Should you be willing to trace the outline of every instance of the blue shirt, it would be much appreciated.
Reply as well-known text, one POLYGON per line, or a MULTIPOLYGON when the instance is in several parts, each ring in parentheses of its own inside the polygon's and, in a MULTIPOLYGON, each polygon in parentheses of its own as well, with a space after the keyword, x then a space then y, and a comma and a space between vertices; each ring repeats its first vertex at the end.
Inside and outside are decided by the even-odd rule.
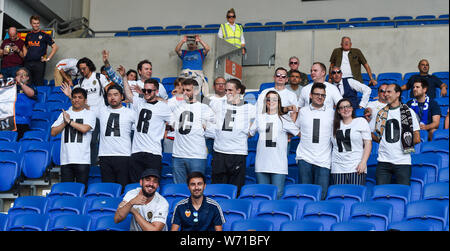
POLYGON ((47 34, 41 31, 37 32, 30 31, 27 35, 25 39, 25 46, 27 47, 28 51, 24 59, 24 61, 28 62, 37 61, 41 61, 41 57, 45 55, 47 52, 47 46, 51 46, 55 43, 54 42, 50 35, 47 34))
POLYGON ((223 225, 225 221, 222 210, 218 203, 214 200, 205 196, 203 198, 202 204, 198 211, 193 207, 192 202, 190 197, 182 200, 177 203, 175 207, 173 216, 172 220, 172 224, 176 224, 180 226, 180 231, 215 231, 215 226, 223 225))
POLYGON ((425 94, 431 98, 436 98, 436 89, 440 88, 441 84, 442 86, 442 82, 438 77, 429 74, 425 76, 422 76, 418 74, 416 75, 411 76, 406 85, 407 86, 407 90, 411 89, 410 94, 410 98, 414 97, 413 94, 413 86, 416 80, 423 79, 427 80, 428 86, 427 93, 425 94))
POLYGON ((203 65, 204 59, 206 56, 203 51, 203 49, 199 50, 189 51, 183 50, 180 57, 183 61, 182 66, 182 70, 188 69, 193 70, 203 70, 203 65))

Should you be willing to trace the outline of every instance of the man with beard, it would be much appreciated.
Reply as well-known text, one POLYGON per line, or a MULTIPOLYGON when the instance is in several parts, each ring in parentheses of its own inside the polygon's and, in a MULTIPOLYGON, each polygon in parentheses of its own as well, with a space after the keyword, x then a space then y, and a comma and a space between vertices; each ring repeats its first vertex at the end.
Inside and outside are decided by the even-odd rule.
POLYGON ((154 169, 146 169, 141 176, 140 183, 141 187, 127 192, 119 206, 115 214, 114 221, 118 223, 124 220, 130 212, 134 216, 130 226, 130 231, 156 231, 167 230, 166 224, 166 220, 168 213, 169 205, 166 199, 157 192, 156 191, 159 186, 160 176, 158 171, 154 169))
POLYGON ((214 200, 203 195, 203 193, 206 188, 205 177, 201 172, 191 172, 187 178, 187 184, 191 194, 191 196, 178 202, 175 207, 172 222, 171 231, 222 231, 222 226, 225 222, 222 210, 219 204, 214 200))

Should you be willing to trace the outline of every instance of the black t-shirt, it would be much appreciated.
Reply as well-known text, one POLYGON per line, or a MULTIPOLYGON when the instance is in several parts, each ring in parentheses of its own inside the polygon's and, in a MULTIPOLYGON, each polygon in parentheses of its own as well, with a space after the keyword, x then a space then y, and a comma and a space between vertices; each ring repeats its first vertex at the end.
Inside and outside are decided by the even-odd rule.
POLYGON ((420 75, 414 75, 408 80, 407 85, 407 89, 410 90, 411 88, 410 97, 413 97, 413 86, 416 80, 423 79, 427 80, 428 85, 427 96, 434 99, 436 96, 436 88, 440 88, 441 84, 442 86, 442 82, 438 77, 431 75, 422 76, 420 75))
POLYGON ((27 35, 25 39, 25 46, 26 46, 28 50, 27 55, 26 55, 24 60, 27 62, 38 61, 40 61, 42 56, 44 56, 47 52, 47 46, 51 46, 55 43, 54 42, 50 35, 47 34, 41 31, 37 32, 32 31, 27 34, 27 35))

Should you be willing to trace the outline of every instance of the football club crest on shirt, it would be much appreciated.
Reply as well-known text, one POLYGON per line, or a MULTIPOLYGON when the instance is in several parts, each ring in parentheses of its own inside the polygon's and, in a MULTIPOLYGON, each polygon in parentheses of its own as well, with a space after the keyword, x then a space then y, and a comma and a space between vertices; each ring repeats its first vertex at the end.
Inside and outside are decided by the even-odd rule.
POLYGON ((93 85, 96 85, 97 81, 95 80, 93 80, 93 85))
POLYGON ((42 36, 42 35, 39 35, 38 39, 39 38, 40 41, 43 37, 42 36))
POLYGON ((189 217, 191 216, 191 212, 188 208, 185 212, 186 217, 190 218, 189 217))
POLYGON ((153 216, 153 213, 152 212, 148 212, 147 214, 147 218, 148 218, 150 222, 153 216))

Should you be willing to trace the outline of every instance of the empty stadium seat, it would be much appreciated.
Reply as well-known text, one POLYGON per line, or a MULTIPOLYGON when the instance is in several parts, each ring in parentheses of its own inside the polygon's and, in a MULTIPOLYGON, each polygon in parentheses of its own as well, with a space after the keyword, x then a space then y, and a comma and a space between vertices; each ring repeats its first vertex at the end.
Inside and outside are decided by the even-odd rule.
POLYGON ((44 132, 40 131, 26 131, 23 136, 20 140, 20 142, 27 141, 32 141, 41 142, 48 141, 48 134, 44 132))
POLYGON ((416 16, 414 23, 416 25, 425 25, 434 24, 438 23, 436 21, 438 20, 426 20, 426 21, 423 19, 436 19, 436 16, 434 15, 418 15, 420 16, 416 16))
POLYGON ((438 182, 436 183, 426 184, 424 188, 423 195, 423 200, 432 200, 441 202, 449 204, 449 183, 447 182, 438 182))
POLYGON ((283 23, 281 22, 266 22, 264 25, 266 30, 271 31, 282 31, 283 29, 283 23), (270 27, 271 25, 273 27, 270 27), (269 27, 267 27, 268 25, 269 27))
POLYGON ((47 198, 40 196, 23 196, 16 199, 15 199, 13 207, 12 207, 8 210, 8 214, 25 214, 23 213, 43 214, 45 211, 47 204, 47 198))
POLYGON ((347 221, 350 215, 351 207, 354 203, 362 202, 365 201, 366 195, 366 187, 360 185, 343 184, 339 185, 333 185, 329 186, 326 199, 328 201, 334 201, 342 203, 345 207, 344 210, 344 214, 343 221, 347 221))
POLYGON ((376 21, 373 23, 368 25, 371 26, 394 26, 394 22, 392 22, 390 17, 384 16, 380 16, 378 17, 374 17, 369 20, 372 21, 376 21))
POLYGON ((93 223, 91 228, 90 231, 129 231, 132 218, 132 215, 129 214, 124 220, 119 223, 115 223, 113 215, 107 215, 99 217, 96 221, 95 224, 93 223))
POLYGON ((420 222, 408 221, 402 221, 400 222, 395 222, 391 223, 388 227, 388 230, 409 231, 431 231, 433 230, 432 226, 420 222))
POLYGON ((89 231, 91 223, 91 219, 89 216, 83 215, 63 215, 56 217, 50 224, 48 228, 49 231, 89 231))
POLYGON ((302 25, 305 23, 302 21, 288 21, 286 22, 285 23, 285 31, 291 30, 295 30, 302 29, 302 25))
POLYGON ((48 200, 48 204, 46 209, 46 213, 49 217, 51 221, 57 217, 61 215, 82 215, 84 212, 86 200, 81 197, 52 197, 48 200))
POLYGON ((413 18, 412 16, 396 16, 392 19, 397 22, 395 22, 397 26, 407 25, 411 25, 415 23, 412 22, 413 18))
POLYGON ((259 94, 264 90, 269 88, 273 88, 275 85, 275 83, 274 82, 271 82, 267 83, 263 83, 260 85, 259 94))
POLYGON ((380 84, 381 83, 387 83, 392 84, 390 83, 400 84, 402 80, 402 74, 397 72, 388 72, 386 73, 380 73, 377 78, 377 82, 380 84))
POLYGON ((439 170, 439 173, 438 182, 449 182, 449 168, 443 168, 439 170))
POLYGON ((351 27, 349 28, 358 27, 364 27, 368 26, 364 23, 360 23, 368 21, 368 18, 364 17, 358 17, 356 18, 349 18, 348 23, 340 26, 344 28, 347 27, 351 27))
POLYGON ((173 208, 176 204, 179 201, 186 198, 190 197, 190 192, 186 184, 166 184, 162 187, 161 191, 161 195, 168 201, 169 205, 169 211, 173 210, 173 208))
POLYGON ((71 182, 61 182, 53 185, 52 184, 51 190, 47 197, 63 197, 67 196, 74 197, 82 197, 84 193, 85 189, 85 185, 81 183, 71 182))
POLYGON ((121 197, 124 197, 128 192, 137 188, 140 188, 141 187, 140 183, 131 183, 126 185, 122 194, 121 197))
POLYGON ((405 218, 408 221, 421 222, 428 225, 432 226, 433 231, 442 231, 446 225, 448 221, 448 204, 441 203, 437 201, 429 200, 422 200, 420 201, 410 202, 412 203, 408 204, 405 218))
POLYGON ((220 24, 206 24, 205 26, 204 24, 205 32, 206 33, 217 33, 219 28, 220 28, 220 24))
POLYGON ((365 222, 361 222, 353 221, 351 222, 346 222, 336 223, 331 226, 331 231, 374 231, 376 230, 375 226, 371 223, 365 222))
POLYGON ((251 22, 249 23, 245 23, 243 27, 244 28, 244 32, 250 32, 259 31, 263 31, 267 29, 264 26, 263 28, 263 24, 259 22, 251 22))
POLYGON ((236 199, 237 193, 237 186, 230 184, 210 184, 206 186, 204 193, 205 196, 214 199, 220 198, 229 199, 236 199))
POLYGON ((440 80, 448 85, 449 83, 449 71, 442 71, 440 72, 435 72, 431 75, 433 75, 439 78, 440 80))
MULTIPOLYGON (((442 157, 443 156, 438 155, 433 152, 429 152, 427 149, 426 152, 422 152, 418 154, 413 154, 411 155, 411 159, 412 167, 422 168, 427 170, 427 173, 428 179, 426 183, 429 183, 436 182, 438 173, 438 169, 443 168, 442 157)), ((421 145, 432 143, 430 142, 425 142, 421 145)))
POLYGON ((217 201, 219 204, 221 208, 226 221, 225 222, 222 227, 223 227, 223 231, 229 231, 231 230, 231 226, 234 221, 245 220, 250 218, 252 208, 252 204, 251 202, 247 200, 233 199, 218 199, 217 201))
POLYGON ((184 29, 180 31, 181 36, 182 35, 187 34, 201 34, 205 33, 203 29, 200 29, 203 27, 200 25, 185 25, 184 29))
POLYGON ((8 215, 3 213, 0 213, 0 231, 6 231, 6 227, 8 219, 8 215))
POLYGON ((297 208, 297 204, 293 201, 279 200, 274 200, 270 201, 263 201, 259 203, 259 207, 257 212, 254 218, 259 219, 267 220, 272 222, 274 226, 274 231, 279 231, 282 223, 286 221, 291 221, 296 219, 297 208))
POLYGON ((314 221, 306 220, 295 220, 293 221, 288 221, 281 224, 280 231, 323 231, 324 227, 322 223, 314 221))
POLYGON ((384 185, 378 185, 373 188, 372 200, 378 202, 383 202, 391 204, 393 208, 392 217, 392 222, 401 221, 404 217, 406 209, 407 204, 411 201, 410 186, 397 184, 386 184, 384 185))
POLYGON ((48 218, 46 215, 32 214, 21 214, 17 215, 11 215, 9 221, 9 226, 7 230, 8 231, 45 231, 47 230, 48 222, 48 218))
POLYGON ((0 153, 12 153, 14 154, 19 153, 20 149, 20 145, 18 142, 14 142, 0 141, 0 153))
POLYGON ((21 173, 20 165, 20 161, 17 154, 11 153, 0 153, 0 192, 5 192, 11 190, 14 186, 21 173))
POLYGON ((306 220, 310 220, 322 223, 324 227, 324 231, 330 231, 332 224, 340 222, 343 220, 344 212, 344 204, 339 202, 329 201, 319 201, 317 202, 310 202, 305 204, 303 214, 301 219, 306 220))
POLYGON ((96 198, 91 201, 89 205, 86 205, 85 211, 84 211, 86 216, 87 215, 91 217, 92 223, 94 226, 97 220, 97 219, 101 217, 101 216, 110 215, 114 216, 117 209, 122 200, 121 198, 115 198, 105 197, 103 198, 96 198))
POLYGON ((119 197, 121 193, 122 187, 120 184, 116 183, 108 183, 104 182, 106 183, 94 183, 89 185, 85 194, 84 195, 85 198, 96 197, 110 197, 114 198, 115 197, 119 197))
POLYGON ((421 148, 421 153, 434 153, 440 155, 442 158, 442 166, 439 168, 445 168, 449 167, 449 146, 448 141, 429 141, 431 142, 426 142, 422 143, 421 148))
POLYGON ((4 141, 9 142, 13 142, 17 141, 17 137, 18 133, 14 131, 0 131, 0 142, 4 141))
POLYGON ((23 150, 21 165, 22 171, 26 178, 33 179, 37 179, 43 177, 43 176, 50 164, 51 150, 49 142, 32 142, 32 144, 29 144, 25 150, 23 150))
POLYGON ((297 219, 300 219, 303 214, 304 205, 309 202, 319 201, 320 199, 322 189, 321 186, 313 184, 294 184, 285 186, 284 193, 282 197, 283 200, 291 200, 297 203, 297 219))
POLYGON ((411 192, 411 201, 421 200, 422 198, 423 189, 425 185, 428 181, 428 171, 425 169, 417 166, 413 166, 411 172, 410 184, 411 192))
POLYGON ((393 209, 392 205, 388 203, 380 202, 369 201, 369 202, 356 203, 352 206, 350 218, 350 221, 355 221, 372 223, 376 227, 376 231, 385 231, 390 223, 392 218, 392 213, 393 209))
POLYGON ((269 221, 256 219, 248 219, 246 220, 236 221, 232 223, 231 231, 273 231, 273 223, 269 221))
POLYGON ((259 207, 259 203, 262 201, 269 200, 275 200, 277 195, 277 188, 275 185, 265 184, 250 184, 248 185, 244 185, 241 189, 239 197, 239 199, 246 199, 251 201, 252 203, 252 216, 256 215, 256 213, 259 207))

